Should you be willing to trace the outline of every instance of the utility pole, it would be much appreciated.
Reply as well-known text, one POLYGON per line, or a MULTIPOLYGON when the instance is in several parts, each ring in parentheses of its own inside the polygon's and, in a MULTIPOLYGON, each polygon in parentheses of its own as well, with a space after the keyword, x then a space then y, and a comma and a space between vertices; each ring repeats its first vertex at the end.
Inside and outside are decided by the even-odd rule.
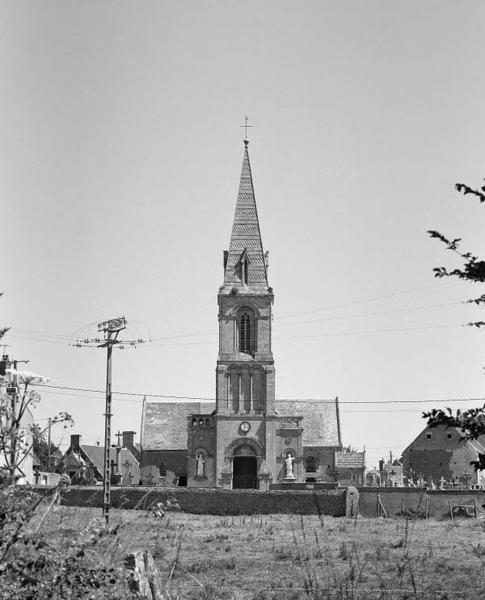
POLYGON ((105 438, 103 480, 103 515, 108 525, 109 522, 111 479, 111 455, 110 451, 111 439, 112 395, 112 349, 117 345, 120 350, 126 347, 133 347, 146 342, 131 323, 128 333, 130 335, 129 339, 118 339, 119 333, 129 327, 125 316, 97 323, 97 333, 88 330, 95 325, 93 324, 86 326, 86 334, 79 332, 77 336, 71 340, 71 345, 77 347, 90 347, 107 348, 106 379, 105 422, 105 438), (104 339, 99 338, 102 331, 104 339))
POLYGON ((111 442, 112 392, 111 388, 112 382, 112 354, 113 346, 118 343, 118 336, 121 331, 126 328, 126 321, 125 316, 98 324, 98 332, 103 332, 105 337, 104 342, 98 346, 107 348, 106 390, 105 417, 105 442, 104 463, 103 486, 103 515, 108 525, 109 522, 110 499, 111 479, 110 448, 111 442))
POLYGON ((14 370, 14 374, 8 376, 7 393, 10 397, 10 407, 11 413, 9 426, 11 429, 10 450, 8 460, 8 466, 10 471, 11 483, 14 483, 17 469, 18 455, 18 435, 20 427, 20 421, 17 411, 19 403, 19 383, 17 371, 17 367, 18 363, 28 364, 30 360, 10 360, 7 355, 4 355, 4 359, 7 369, 13 364, 14 370))
POLYGON ((50 473, 51 471, 51 432, 52 420, 49 416, 48 421, 48 443, 47 464, 47 472, 50 473))

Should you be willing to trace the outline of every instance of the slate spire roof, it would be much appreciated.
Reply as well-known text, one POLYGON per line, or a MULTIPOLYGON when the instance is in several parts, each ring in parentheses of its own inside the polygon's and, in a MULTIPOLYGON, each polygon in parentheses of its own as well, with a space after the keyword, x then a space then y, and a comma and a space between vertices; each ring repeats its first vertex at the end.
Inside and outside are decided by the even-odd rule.
POLYGON ((225 255, 224 287, 235 288, 251 292, 267 291, 268 285, 266 259, 264 255, 257 210, 248 150, 249 141, 245 139, 243 160, 239 187, 230 241, 229 250, 225 255))

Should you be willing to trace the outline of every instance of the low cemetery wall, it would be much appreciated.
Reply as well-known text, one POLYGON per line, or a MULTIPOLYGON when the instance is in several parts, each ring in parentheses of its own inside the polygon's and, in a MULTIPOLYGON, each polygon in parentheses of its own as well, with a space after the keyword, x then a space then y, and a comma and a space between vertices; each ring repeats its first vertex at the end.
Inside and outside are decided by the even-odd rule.
MULTIPOLYGON (((357 487, 339 488, 335 490, 272 490, 268 491, 246 490, 226 490, 218 488, 196 488, 172 487, 168 488, 124 487, 112 487, 111 492, 111 504, 114 508, 141 509, 150 509, 159 502, 176 501, 182 510, 190 513, 224 515, 285 513, 302 514, 320 514, 338 517, 355 515, 356 506, 361 517, 374 518, 379 516, 394 517, 424 517, 449 520, 451 507, 467 507, 467 512, 471 515, 475 506, 480 516, 484 515, 485 503, 485 490, 429 490, 425 488, 357 487)), ((103 502, 103 492, 101 487, 71 486, 63 492, 61 503, 65 505, 101 507, 103 502)), ((41 493, 48 493, 48 486, 33 486, 41 493)), ((457 508, 457 516, 465 511, 457 508)))
MULTIPOLYGON (((111 504, 114 508, 141 509, 148 509, 154 506, 157 502, 176 501, 182 510, 190 513, 224 515, 285 513, 307 514, 319 514, 335 516, 346 516, 347 493, 345 488, 328 491, 298 490, 293 491, 279 490, 272 491, 181 488, 159 488, 117 487, 111 489, 111 504)), ((63 493, 61 503, 65 505, 102 507, 103 493, 100 487, 71 486, 63 493)))
POLYGON ((450 519, 450 502, 452 507, 465 506, 473 507, 475 502, 479 513, 483 513, 485 502, 485 491, 479 490, 429 490, 425 488, 359 487, 359 513, 364 517, 385 516, 389 517, 402 516, 417 516, 422 517, 426 516, 438 519, 450 519), (380 499, 381 508, 378 507, 380 499), (383 515, 382 508, 385 510, 383 515))

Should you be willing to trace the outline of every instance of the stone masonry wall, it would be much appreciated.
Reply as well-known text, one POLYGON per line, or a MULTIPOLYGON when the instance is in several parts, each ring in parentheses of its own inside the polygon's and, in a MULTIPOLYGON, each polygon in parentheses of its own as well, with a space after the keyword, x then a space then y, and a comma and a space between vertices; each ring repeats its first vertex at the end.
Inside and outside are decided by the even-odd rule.
MULTIPOLYGON (((112 506, 116 508, 141 509, 148 509, 159 501, 176 500, 183 511, 198 514, 226 515, 288 513, 299 514, 320 514, 338 517, 346 515, 346 487, 332 491, 300 490, 286 491, 272 490, 268 492, 252 490, 193 489, 187 488, 126 488, 113 488, 111 492, 112 506)), ((485 491, 479 490, 427 490, 423 488, 393 488, 359 487, 359 515, 365 518, 375 518, 378 493, 389 518, 400 516, 401 510, 424 514, 427 497, 428 501, 428 517, 438 519, 449 519, 449 500, 453 506, 462 505, 472 505, 475 498, 480 516, 484 515, 485 491)), ((103 496, 101 487, 73 486, 63 493, 62 505, 101 507, 103 496)), ((38 491, 45 494, 50 489, 46 486, 35 486, 38 491)))
MULTIPOLYGON (((275 513, 320 514, 336 516, 345 516, 346 505, 345 490, 319 491, 304 490, 298 491, 273 491, 265 492, 253 490, 191 489, 189 488, 112 488, 111 493, 111 503, 114 508, 132 508, 148 509, 159 501, 176 500, 183 511, 198 514, 232 515, 245 514, 268 514, 275 513)), ((102 489, 98 487, 79 487, 70 487, 64 494, 62 500, 62 505, 101 507, 103 499, 102 489)))
POLYGON ((485 502, 485 491, 479 490, 428 490, 424 488, 399 488, 359 487, 359 514, 364 517, 376 517, 377 494, 378 494, 388 517, 398 516, 402 509, 424 514, 426 506, 426 497, 428 505, 428 516, 437 519, 449 519, 449 500, 452 505, 473 505, 473 499, 475 498, 479 511, 483 513, 483 506, 485 502))

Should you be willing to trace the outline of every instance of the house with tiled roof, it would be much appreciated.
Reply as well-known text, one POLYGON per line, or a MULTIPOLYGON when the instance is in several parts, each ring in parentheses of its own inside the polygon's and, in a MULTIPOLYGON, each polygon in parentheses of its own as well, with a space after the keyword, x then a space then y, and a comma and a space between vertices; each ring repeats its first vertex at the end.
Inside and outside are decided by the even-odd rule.
POLYGON ((365 485, 366 465, 365 452, 359 452, 349 449, 346 449, 335 452, 335 478, 343 485, 351 485, 355 486, 360 485, 365 485))
POLYGON ((415 483, 422 481, 429 485, 433 484, 440 488, 440 482, 462 487, 480 486, 485 487, 483 471, 476 470, 471 463, 479 460, 480 455, 485 455, 485 436, 481 436, 476 440, 465 440, 459 428, 448 428, 444 424, 433 428, 427 427, 403 450, 401 461, 403 466, 404 475, 408 482, 415 483))
POLYGON ((275 295, 268 281, 268 254, 263 248, 248 150, 249 141, 245 139, 241 174, 228 250, 223 252, 223 281, 218 293, 219 349, 216 366, 215 403, 144 401, 142 413, 142 482, 148 484, 176 484, 197 487, 249 488, 268 489, 271 484, 287 484, 318 481, 335 482, 335 455, 342 448, 338 404, 337 399, 308 402, 285 400, 278 401, 275 392, 275 369, 272 348, 272 308, 275 295))
MULTIPOLYGON (((65 454, 64 462, 65 466, 65 471, 71 479, 72 483, 88 485, 94 485, 103 481, 105 450, 104 446, 83 444, 79 434, 72 434, 70 445, 65 454)), ((129 485, 138 485, 140 481, 140 470, 139 459, 134 455, 133 450, 120 444, 112 446, 110 450, 110 464, 111 480, 112 484, 129 485)), ((132 439, 132 436, 128 435, 123 439, 132 439)), ((134 432, 123 432, 129 434, 134 432)))

